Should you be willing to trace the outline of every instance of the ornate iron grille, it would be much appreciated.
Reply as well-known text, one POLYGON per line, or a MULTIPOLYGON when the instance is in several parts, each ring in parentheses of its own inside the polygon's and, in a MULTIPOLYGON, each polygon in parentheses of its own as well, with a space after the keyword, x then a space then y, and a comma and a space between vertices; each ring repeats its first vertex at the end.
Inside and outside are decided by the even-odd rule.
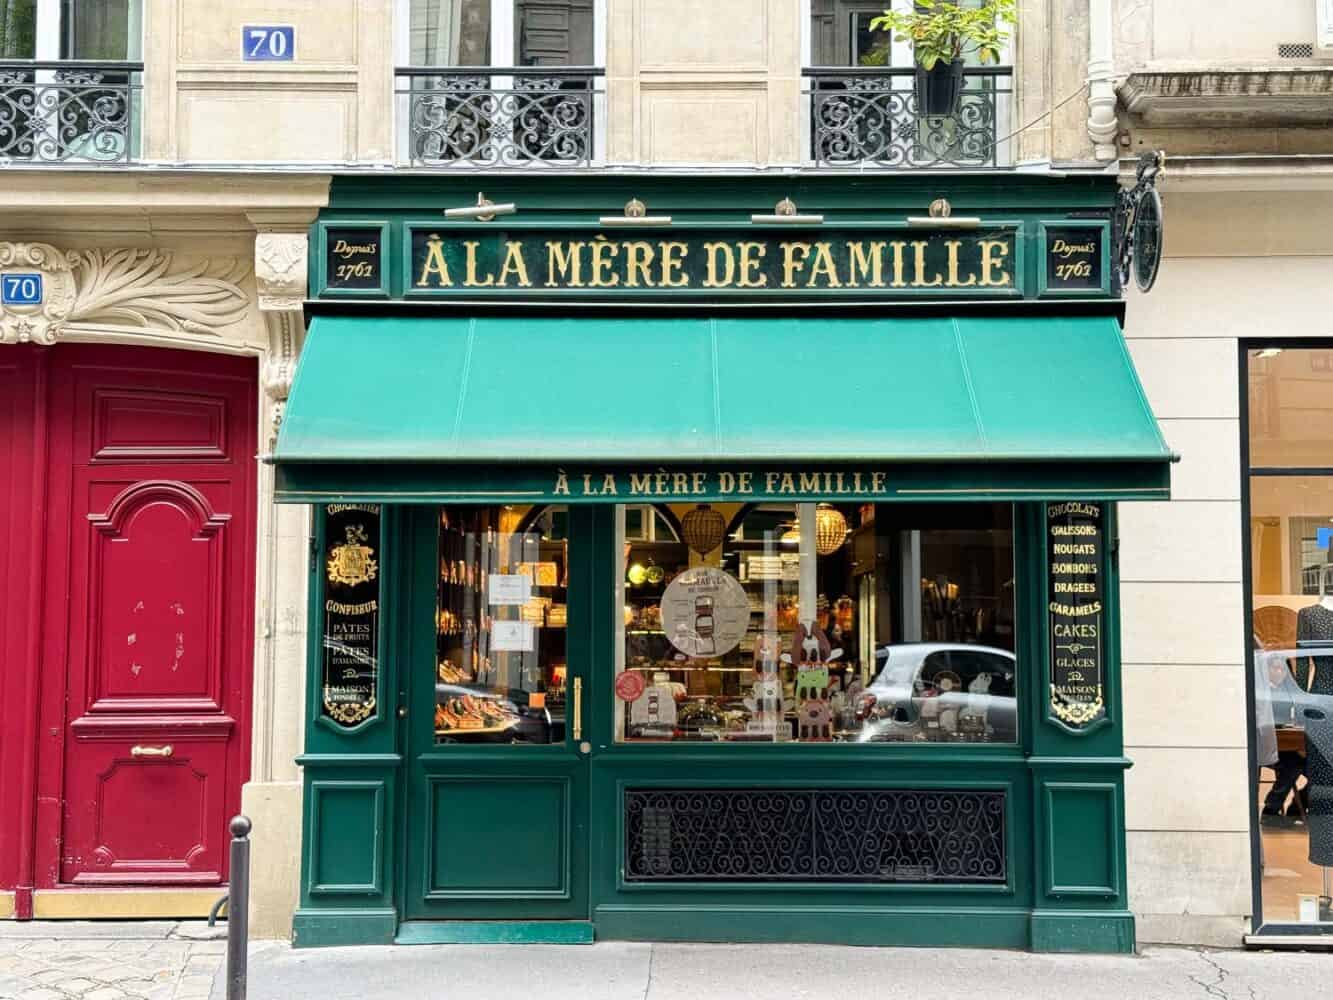
POLYGON ((809 789, 642 789, 625 790, 624 879, 629 882, 770 882, 1003 884, 1007 877, 1005 792, 997 790, 809 789))
POLYGON ((882 169, 916 169, 936 167, 987 168, 1008 165, 1009 98, 1012 93, 1012 67, 968 68, 957 112, 950 116, 918 116, 913 68, 858 67, 806 70, 811 126, 811 158, 816 166, 871 166, 882 169))
POLYGON ((0 61, 0 161, 125 163, 137 156, 136 128, 140 110, 142 63, 120 62, 26 61, 0 61))
POLYGON ((595 81, 604 71, 596 68, 489 68, 482 72, 461 68, 406 67, 397 69, 399 100, 405 102, 408 161, 415 166, 466 167, 580 166, 589 164, 594 156, 595 81))

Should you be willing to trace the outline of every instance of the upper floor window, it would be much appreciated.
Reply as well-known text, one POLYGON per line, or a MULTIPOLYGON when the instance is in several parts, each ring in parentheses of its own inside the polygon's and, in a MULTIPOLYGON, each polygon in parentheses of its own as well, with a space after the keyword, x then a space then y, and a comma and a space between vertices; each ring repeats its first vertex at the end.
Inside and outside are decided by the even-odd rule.
MULTIPOLYGON (((1011 162, 1008 140, 1013 76, 1010 66, 982 66, 974 53, 966 54, 962 89, 951 114, 924 114, 911 42, 888 31, 871 29, 871 22, 889 7, 900 10, 912 6, 910 0, 811 0, 807 40, 807 92, 810 102, 810 157, 816 165, 868 164, 889 168, 1004 166, 1011 162)), ((958 0, 963 6, 978 6, 982 0, 958 0)), ((1010 62, 1007 47, 1000 62, 1010 62)))
POLYGON ((141 70, 143 0, 0 0, 0 160, 51 162, 74 161, 125 161, 136 155, 141 70))
POLYGON ((595 123, 601 101, 598 37, 606 0, 399 0, 398 52, 401 65, 398 71, 398 118, 403 159, 420 166, 552 166, 585 164, 598 157, 595 123), (487 67, 492 73, 466 72, 487 67))

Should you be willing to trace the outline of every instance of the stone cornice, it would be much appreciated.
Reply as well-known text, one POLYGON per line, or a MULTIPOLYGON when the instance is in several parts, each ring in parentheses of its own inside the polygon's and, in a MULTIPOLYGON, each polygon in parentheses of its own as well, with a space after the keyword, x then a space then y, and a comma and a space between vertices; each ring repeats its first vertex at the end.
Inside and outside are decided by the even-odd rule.
POLYGON ((1333 122, 1333 68, 1249 65, 1224 67, 1191 63, 1156 63, 1131 71, 1116 89, 1126 110, 1147 125, 1186 126, 1248 126, 1285 124, 1306 125, 1333 122))
POLYGON ((327 205, 331 177, 328 173, 274 172, 247 173, 197 170, 100 169, 72 170, 62 168, 25 170, 0 168, 0 212, 61 212, 72 213, 219 216, 279 214, 291 219, 310 218, 327 205))

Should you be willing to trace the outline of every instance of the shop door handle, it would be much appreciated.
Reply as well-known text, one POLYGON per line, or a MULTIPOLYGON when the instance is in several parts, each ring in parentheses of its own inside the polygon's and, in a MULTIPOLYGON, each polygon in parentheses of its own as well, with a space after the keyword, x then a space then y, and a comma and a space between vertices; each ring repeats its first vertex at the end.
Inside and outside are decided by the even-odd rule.
POLYGON ((173 756, 174 750, 173 745, 167 745, 159 747, 136 745, 131 748, 131 756, 135 758, 142 758, 146 757, 159 758, 169 758, 173 756))
POLYGON ((573 682, 573 709, 572 736, 575 741, 582 741, 582 677, 574 677, 573 682))

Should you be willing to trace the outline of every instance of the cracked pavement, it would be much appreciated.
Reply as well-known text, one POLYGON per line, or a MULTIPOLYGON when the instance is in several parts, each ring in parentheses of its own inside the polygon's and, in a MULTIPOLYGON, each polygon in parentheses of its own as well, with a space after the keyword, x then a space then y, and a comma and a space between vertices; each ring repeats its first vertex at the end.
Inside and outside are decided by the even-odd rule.
POLYGON ((147 921, 129 923, 37 922, 0 924, 0 1000, 207 1000, 225 956, 225 924, 213 930, 200 923, 147 921))
MULTIPOLYGON (((1174 1000, 1192 997, 1219 1000, 1296 1000, 1328 994, 1333 979, 1333 955, 1322 953, 1236 951, 1151 947, 1134 956, 1059 955, 956 949, 882 949, 808 945, 726 945, 607 942, 589 946, 410 946, 293 950, 285 942, 261 941, 250 945, 250 1000, 423 1000, 479 996, 492 1000, 703 1000, 717 996, 735 1000, 837 1000, 872 995, 878 1000, 984 997, 988 1000, 1073 996, 1081 1000, 1174 1000)), ((0 1000, 224 1000, 224 929, 208 930, 198 923, 16 923, 0 922, 0 1000)))
MULTIPOLYGON (((1325 953, 1228 951, 1153 946, 1134 956, 1060 955, 953 949, 882 949, 808 945, 741 945, 602 943, 591 946, 410 946, 299 950, 274 941, 251 947, 249 997, 291 1000, 426 1000, 478 996, 494 1000, 696 1000, 715 997, 730 1000, 846 1000, 856 998, 1027 1000, 1031 998, 1076 997, 1080 1000, 1177 1000, 1194 997, 1222 1000, 1302 1000, 1328 994, 1333 983, 1333 956, 1325 953)), ((223 1000, 222 982, 217 983, 212 1000, 223 1000)))

